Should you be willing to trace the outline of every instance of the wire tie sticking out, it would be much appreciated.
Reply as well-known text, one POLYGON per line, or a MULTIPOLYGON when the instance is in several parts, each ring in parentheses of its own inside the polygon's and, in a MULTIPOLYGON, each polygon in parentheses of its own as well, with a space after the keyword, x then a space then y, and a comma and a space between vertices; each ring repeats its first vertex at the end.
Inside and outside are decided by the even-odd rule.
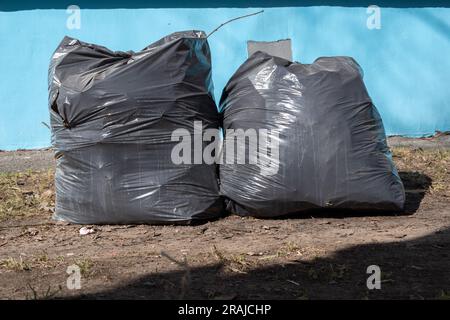
POLYGON ((264 10, 263 10, 253 13, 237 17, 229 20, 221 24, 206 36, 206 38, 207 38, 217 31, 222 27, 227 24, 236 20, 245 18, 259 14, 264 12, 264 10))

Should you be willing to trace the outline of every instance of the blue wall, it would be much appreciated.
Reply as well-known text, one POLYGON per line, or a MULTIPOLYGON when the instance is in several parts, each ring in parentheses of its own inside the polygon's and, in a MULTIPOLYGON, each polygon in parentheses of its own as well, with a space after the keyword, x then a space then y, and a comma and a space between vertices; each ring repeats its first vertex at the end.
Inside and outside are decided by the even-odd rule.
MULTIPOLYGON (((290 37, 293 41, 294 60, 309 64, 320 56, 345 55, 353 56, 363 67, 367 87, 382 116, 388 134, 420 135, 432 133, 436 130, 450 130, 450 8, 424 7, 409 8, 405 6, 381 9, 381 30, 369 30, 366 26, 367 15, 365 6, 311 6, 266 8, 263 14, 234 22, 224 27, 210 38, 216 99, 220 98, 221 91, 229 77, 246 58, 246 40, 273 40, 290 37)), ((114 50, 139 50, 167 34, 178 30, 197 29, 209 31, 230 18, 259 10, 256 8, 196 8, 142 9, 85 9, 81 6, 81 30, 70 30, 66 28, 67 13, 64 8, 53 9, 11 8, 0 10, 0 149, 36 148, 50 146, 50 131, 41 122, 48 122, 47 99, 47 72, 50 56, 65 35, 106 46, 114 50)))

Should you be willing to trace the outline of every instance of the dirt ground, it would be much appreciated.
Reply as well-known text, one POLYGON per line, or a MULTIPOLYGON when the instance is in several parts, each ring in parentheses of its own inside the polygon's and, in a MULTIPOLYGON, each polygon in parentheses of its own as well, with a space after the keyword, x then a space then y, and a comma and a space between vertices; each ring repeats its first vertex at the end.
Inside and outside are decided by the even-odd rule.
POLYGON ((268 220, 230 216, 223 219, 195 226, 92 226, 96 231, 90 235, 79 236, 80 226, 53 222, 51 216, 54 204, 53 175, 53 164, 50 151, 0 152, 0 200, 0 299, 86 298, 91 299, 175 299, 179 298, 228 299, 450 299, 450 147, 425 146, 401 139, 394 144, 393 155, 407 192, 406 211, 401 214, 386 213, 382 214, 354 212, 314 211, 291 218, 268 220), (375 264, 381 268, 381 289, 368 290, 366 283, 368 276, 366 268, 375 264), (67 286, 67 267, 77 265, 81 273, 81 290, 69 290, 67 286), (40 160, 33 161, 33 153, 37 153, 40 160))

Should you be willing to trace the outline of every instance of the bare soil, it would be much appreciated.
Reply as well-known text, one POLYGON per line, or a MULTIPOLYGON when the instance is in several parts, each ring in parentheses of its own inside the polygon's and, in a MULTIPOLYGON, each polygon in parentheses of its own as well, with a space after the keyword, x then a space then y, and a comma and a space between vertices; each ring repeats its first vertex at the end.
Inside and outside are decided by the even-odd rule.
POLYGON ((20 150, 8 152, 0 151, 0 172, 23 172, 31 170, 44 170, 54 168, 55 164, 54 153, 52 149, 42 149, 38 150, 20 150))
POLYGON ((450 149, 402 147, 393 149, 394 158, 407 191, 406 211, 402 214, 341 211, 314 211, 298 216, 284 219, 266 220, 233 216, 195 226, 92 226, 96 231, 90 235, 79 236, 80 226, 53 222, 51 216, 54 204, 53 171, 52 166, 39 167, 38 171, 28 170, 16 163, 19 173, 0 168, 0 180, 0 299, 13 299, 81 298, 90 299, 175 299, 179 298, 224 299, 450 299, 450 149), (378 265, 381 269, 381 290, 368 290, 366 283, 368 276, 367 267, 371 265, 378 265), (81 290, 69 290, 66 284, 68 278, 67 267, 75 263, 81 270, 81 290))

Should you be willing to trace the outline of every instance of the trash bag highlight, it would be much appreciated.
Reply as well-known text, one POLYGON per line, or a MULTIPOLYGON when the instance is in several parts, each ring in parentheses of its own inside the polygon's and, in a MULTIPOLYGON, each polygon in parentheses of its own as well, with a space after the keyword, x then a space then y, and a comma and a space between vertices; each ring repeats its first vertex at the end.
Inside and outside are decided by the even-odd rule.
POLYGON ((360 66, 351 57, 325 57, 317 59, 313 64, 295 63, 257 51, 240 66, 225 87, 221 98, 220 109, 224 132, 224 159, 220 167, 220 191, 227 199, 227 208, 236 214, 263 217, 275 217, 314 208, 334 208, 372 210, 402 210, 405 199, 404 189, 387 146, 384 128, 379 114, 366 90, 360 66), (245 136, 244 143, 236 142, 236 130, 245 136), (230 153, 228 146, 234 145, 239 151, 230 153))
POLYGON ((169 35, 138 52, 114 52, 104 47, 79 41, 68 37, 64 38, 53 55, 49 71, 49 107, 51 118, 52 140, 57 160, 56 177, 56 204, 55 219, 84 224, 99 223, 186 223, 196 220, 216 218, 221 215, 222 206, 217 179, 217 169, 215 164, 174 164, 171 158, 172 149, 177 142, 170 138, 175 129, 185 129, 188 134, 193 132, 194 121, 201 121, 204 129, 219 127, 219 118, 213 95, 210 51, 205 34, 200 31, 185 31, 169 35))

